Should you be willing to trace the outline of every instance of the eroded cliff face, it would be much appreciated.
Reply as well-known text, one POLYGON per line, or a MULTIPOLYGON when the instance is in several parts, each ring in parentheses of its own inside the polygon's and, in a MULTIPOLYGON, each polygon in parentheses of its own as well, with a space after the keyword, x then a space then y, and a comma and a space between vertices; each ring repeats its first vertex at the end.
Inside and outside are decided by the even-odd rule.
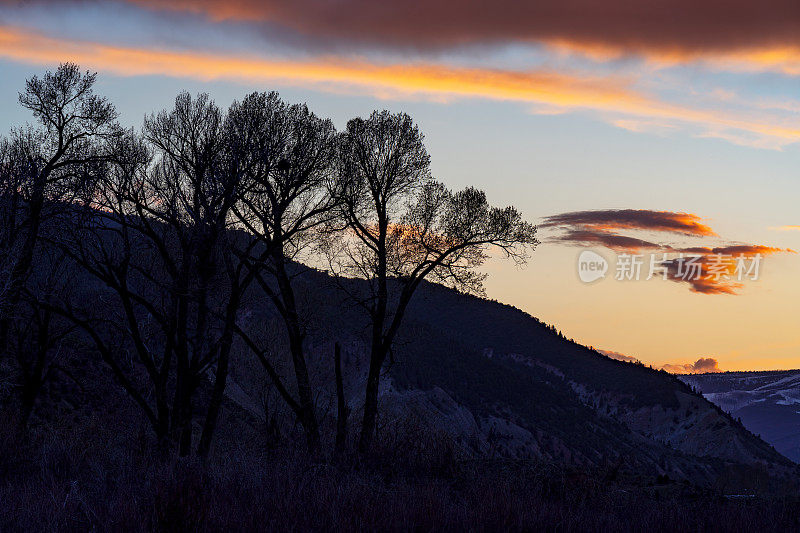
MULTIPOLYGON (((504 354, 490 347, 473 352, 448 343, 449 348, 437 350, 431 333, 416 339, 434 346, 421 354, 430 366, 425 371, 426 380, 413 381, 390 368, 383 382, 380 397, 380 426, 387 433, 403 435, 410 441, 448 439, 462 456, 540 460, 578 467, 613 469, 620 467, 641 472, 696 479, 714 479, 717 466, 713 460, 751 465, 781 463, 781 457, 709 402, 666 374, 654 373, 672 387, 673 402, 666 404, 643 401, 635 391, 628 393, 605 389, 602 373, 588 383, 570 379, 570 373, 552 361, 547 362, 517 353, 504 354), (449 357, 455 356, 460 368, 449 357)), ((353 339, 344 346, 346 396, 351 412, 351 430, 357 432, 367 363, 367 344, 353 339)), ((228 397, 260 419, 279 413, 281 406, 273 400, 272 415, 263 410, 263 377, 257 367, 233 375, 228 397)), ((332 371, 314 375, 324 427, 333 428, 335 403, 332 371)), ((334 347, 328 341, 309 346, 309 356, 315 367, 324 368, 334 347)), ((415 361, 410 343, 398 350, 396 365, 412 365, 415 361)), ((290 432, 293 423, 290 412, 282 412, 285 431, 290 432)), ((655 372, 630 365, 631 371, 655 372)), ((290 371, 289 361, 280 367, 290 371)))
POLYGON ((742 434, 740 429, 733 426, 729 418, 724 416, 711 406, 696 397, 680 392, 675 392, 681 406, 677 409, 666 409, 659 407, 642 408, 629 412, 623 411, 618 413, 618 418, 634 431, 688 454, 704 457, 708 456, 748 463, 765 460, 769 456, 758 446, 752 446, 753 440, 742 434))
POLYGON ((596 412, 597 416, 620 422, 633 432, 653 442, 690 455, 701 457, 711 457, 745 463, 768 463, 775 458, 772 450, 742 428, 740 424, 701 396, 677 386, 674 392, 675 403, 671 405, 656 404, 637 407, 632 394, 614 393, 602 389, 602 376, 598 376, 595 383, 580 383, 570 379, 558 367, 524 355, 514 353, 506 355, 498 354, 493 350, 487 348, 484 352, 488 357, 507 361, 533 368, 541 368, 555 377, 567 380, 579 401, 596 412))

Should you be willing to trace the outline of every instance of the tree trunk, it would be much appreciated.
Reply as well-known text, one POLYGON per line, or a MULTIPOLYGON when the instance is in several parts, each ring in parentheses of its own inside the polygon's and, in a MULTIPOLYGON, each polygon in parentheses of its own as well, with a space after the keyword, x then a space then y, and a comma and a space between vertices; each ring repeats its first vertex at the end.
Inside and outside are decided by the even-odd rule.
POLYGON ((298 391, 300 410, 300 421, 305 431, 308 449, 310 453, 315 454, 319 452, 320 446, 320 438, 311 383, 303 349, 303 336, 294 293, 286 268, 282 247, 277 246, 273 255, 276 271, 276 276, 284 310, 284 319, 286 324, 298 391))
POLYGON ((175 286, 178 300, 175 335, 176 361, 176 384, 175 399, 173 405, 173 429, 178 439, 180 456, 188 456, 191 452, 191 429, 192 417, 191 394, 192 386, 191 365, 189 351, 188 326, 189 264, 185 260, 180 275, 175 286))
POLYGON ((211 443, 216 427, 218 417, 224 397, 224 392, 226 385, 228 370, 229 357, 226 353, 225 355, 220 355, 216 368, 214 384, 208 410, 204 424, 198 447, 198 454, 203 458, 207 457, 210 450, 211 443))
POLYGON ((376 425, 378 397, 381 371, 389 345, 385 343, 384 334, 384 325, 386 320, 388 301, 386 237, 388 224, 383 216, 379 216, 379 239, 377 255, 378 261, 378 268, 376 274, 378 286, 376 306, 372 318, 372 336, 370 364, 365 394, 364 410, 359 445, 359 453, 366 454, 370 449, 375 432, 376 425))
POLYGON ((24 429, 27 425, 33 412, 38 395, 42 384, 40 380, 32 376, 27 379, 22 388, 20 398, 21 407, 20 414, 19 425, 21 429, 24 429))
POLYGON ((172 431, 175 439, 177 438, 180 456, 187 456, 191 454, 192 422, 191 387, 188 364, 181 365, 180 362, 183 357, 178 357, 179 362, 177 375, 175 396, 173 404, 172 431))
POLYGON ((347 431, 347 424, 349 415, 349 411, 344 394, 343 377, 341 359, 341 347, 338 341, 335 345, 335 372, 337 403, 337 426, 334 453, 334 457, 340 457, 344 455, 346 445, 347 431))
POLYGON ((184 402, 182 407, 181 424, 179 429, 180 433, 179 442, 179 455, 182 457, 186 457, 190 455, 192 450, 192 408, 190 398, 187 398, 184 402))
POLYGON ((386 352, 383 348, 382 343, 373 343, 370 361, 370 365, 366 387, 364 410, 359 445, 359 452, 363 454, 370 450, 375 433, 377 416, 380 375, 386 352))
POLYGON ((8 349, 8 339, 12 318, 21 299, 23 289, 32 265, 40 228, 42 212, 44 204, 43 193, 37 193, 31 201, 29 206, 28 221, 28 231, 23 245, 20 249, 21 254, 11 271, 8 289, 6 296, 6 312, 0 314, 0 353, 6 353, 8 349))
MULTIPOLYGON (((21 399, 20 428, 26 427, 33 412, 38 397, 43 387, 45 379, 45 367, 50 339, 50 313, 46 312, 39 320, 35 351, 35 360, 30 367, 24 360, 20 359, 20 364, 23 368, 23 381, 20 400, 21 399)), ((24 358, 27 352, 23 347, 17 346, 18 356, 24 358)))
POLYGON ((214 384, 204 425, 197 453, 202 457, 207 457, 224 397, 229 367, 230 352, 233 338, 233 323, 236 318, 236 312, 238 308, 239 294, 232 296, 228 306, 224 333, 222 339, 215 374, 214 384))
POLYGON ((155 432, 159 442, 166 440, 169 435, 170 411, 167 401, 166 383, 165 380, 160 378, 158 383, 156 385, 156 417, 155 432))

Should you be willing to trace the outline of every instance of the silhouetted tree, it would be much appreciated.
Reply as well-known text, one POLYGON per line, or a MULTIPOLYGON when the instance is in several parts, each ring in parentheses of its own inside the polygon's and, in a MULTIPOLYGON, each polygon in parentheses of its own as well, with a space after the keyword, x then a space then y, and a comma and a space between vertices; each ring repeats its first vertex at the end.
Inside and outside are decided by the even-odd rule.
MULTIPOLYGON (((286 327, 297 389, 297 400, 289 402, 305 432, 309 449, 317 452, 320 439, 312 385, 303 346, 307 326, 299 310, 293 282, 307 268, 294 261, 314 235, 313 230, 330 219, 333 205, 328 189, 335 159, 335 130, 331 121, 318 118, 304 105, 287 105, 273 92, 249 94, 242 102, 233 103, 229 114, 230 137, 236 140, 233 151, 242 153, 243 176, 234 210, 242 227, 255 237, 258 247, 251 247, 242 256, 260 286, 274 304, 286 327)), ((257 349, 261 361, 269 366, 261 350, 257 349)), ((270 376, 278 380, 278 374, 272 370, 270 376)), ((279 390, 289 393, 282 385, 279 390)))
POLYGON ((173 300, 163 280, 155 249, 142 232, 146 228, 151 228, 154 235, 168 232, 163 226, 149 218, 138 219, 137 201, 147 198, 142 189, 153 156, 140 138, 131 134, 116 142, 114 159, 98 171, 93 188, 87 190, 81 204, 74 207, 62 234, 52 241, 81 269, 100 283, 89 287, 78 302, 55 293, 47 303, 50 309, 68 319, 83 331, 112 372, 116 380, 139 406, 162 442, 168 437, 171 411, 168 390, 173 357, 172 331, 170 327, 173 322, 167 307, 173 300), (150 385, 142 384, 139 369, 130 357, 120 357, 121 354, 135 354, 135 360, 144 369, 150 385))
MULTIPOLYGON (((176 386, 171 428, 180 434, 180 454, 187 455, 191 448, 193 396, 205 372, 216 366, 214 402, 220 402, 228 370, 227 365, 240 293, 238 283, 241 272, 227 254, 231 209, 234 204, 240 177, 237 162, 228 158, 228 143, 236 141, 225 136, 224 115, 206 94, 194 99, 185 92, 176 98, 175 107, 145 119, 144 137, 155 150, 156 164, 148 172, 144 183, 132 198, 140 231, 156 249, 169 283, 170 316, 164 316, 169 324, 167 342, 172 345, 176 363, 176 386)), ((214 424, 209 419, 200 451, 207 453, 214 424)), ((212 419, 217 415, 218 403, 210 412, 212 419)))
POLYGON ((31 111, 38 124, 12 131, 7 165, 10 170, 4 173, 13 185, 14 205, 12 239, 6 246, 17 251, 7 282, 5 313, 0 314, 0 349, 4 349, 11 318, 20 299, 25 282, 30 272, 43 219, 47 216, 46 207, 64 200, 82 185, 78 182, 86 175, 82 170, 85 165, 100 161, 105 157, 103 148, 104 142, 121 134, 115 109, 106 99, 94 94, 93 88, 97 75, 89 72, 82 73, 75 64, 64 63, 54 72, 49 71, 42 77, 34 76, 27 81, 25 90, 19 95, 19 104, 31 111))
POLYGON ((352 295, 368 314, 372 329, 370 358, 359 447, 362 452, 369 450, 375 430, 381 372, 413 294, 425 278, 432 279, 468 292, 481 292, 483 276, 474 270, 485 261, 487 247, 493 246, 518 263, 524 263, 528 250, 536 246, 535 226, 525 222, 514 207, 498 208, 489 205, 483 192, 470 188, 454 193, 432 179, 429 166, 430 159, 423 143, 423 137, 408 115, 374 112, 368 119, 357 118, 349 121, 341 140, 338 190, 339 212, 349 231, 338 233, 339 240, 329 248, 330 265, 337 275, 364 277, 368 280, 369 293, 352 295))
MULTIPOLYGON (((172 109, 146 117, 142 135, 119 128, 112 105, 92 93, 95 76, 68 64, 41 79, 32 77, 19 101, 39 120, 39 127, 15 130, 9 140, 0 141, 0 246, 5 253, 0 268, 0 326, 4 348, 13 323, 20 370, 27 383, 22 394, 28 414, 48 370, 47 355, 73 326, 91 342, 121 385, 142 410, 162 442, 172 435, 182 456, 191 453, 193 422, 204 411, 198 453, 207 455, 222 404, 235 336, 257 355, 276 388, 302 425, 310 451, 319 450, 320 436, 311 377, 304 345, 310 326, 298 300, 294 281, 307 270, 299 261, 312 243, 321 244, 341 285, 367 312, 371 326, 371 350, 359 447, 368 450, 375 431, 380 375, 415 290, 427 278, 472 293, 481 293, 484 276, 477 271, 492 246, 520 264, 536 244, 535 229, 513 208, 491 208, 483 192, 470 188, 454 193, 432 179, 421 133, 406 114, 375 113, 368 119, 351 119, 344 134, 337 135, 331 121, 318 118, 303 105, 287 105, 274 93, 253 93, 224 113, 205 95, 179 94, 172 109), (285 325, 294 373, 294 387, 287 386, 263 347, 236 319, 245 294, 254 281, 270 299, 285 325), (76 302, 67 288, 52 281, 75 276, 96 281, 76 302), (39 241, 51 247, 41 255, 42 271, 30 282, 39 241), (354 291, 342 278, 355 276, 366 279, 367 291, 354 291), (206 405, 198 405, 198 391, 206 378, 212 381, 206 405), (24 306, 28 322, 12 322, 24 306), (49 216, 56 230, 50 233, 41 230, 49 216)), ((335 450, 341 454, 348 409, 344 400, 340 352, 335 359, 339 420, 335 450)))
POLYGON ((119 316, 98 316, 89 309, 70 308, 66 313, 90 335, 119 380, 144 411, 161 440, 171 433, 178 441, 181 456, 192 452, 192 427, 197 389, 206 375, 213 372, 214 382, 198 450, 202 455, 208 451, 224 391, 236 315, 240 302, 243 265, 229 254, 230 217, 240 176, 237 164, 230 160, 223 113, 205 94, 195 98, 183 92, 176 99, 174 108, 146 118, 143 140, 130 133, 115 145, 116 158, 105 167, 84 203, 89 206, 71 239, 62 242, 63 251, 104 284, 117 300, 112 308, 119 316), (124 338, 146 371, 149 384, 137 383, 134 372, 114 361, 115 343, 124 338), (148 404, 152 396, 155 406, 148 404))
POLYGON ((93 92, 96 75, 88 72, 82 73, 75 64, 63 64, 54 72, 48 72, 42 77, 35 76, 28 80, 24 91, 18 95, 20 104, 32 112, 37 124, 13 129, 9 139, 0 141, 0 309, 0 353, 16 361, 21 404, 20 420, 24 424, 30 415, 37 397, 49 372, 48 354, 62 336, 49 311, 40 308, 37 298, 55 289, 53 283, 60 268, 58 260, 52 260, 39 248, 42 235, 53 232, 53 221, 85 186, 86 168, 100 164, 107 158, 107 144, 122 135, 113 106, 93 92), (35 287, 26 287, 33 270, 37 270, 38 280, 35 287), (50 280, 44 286, 41 280, 50 280))

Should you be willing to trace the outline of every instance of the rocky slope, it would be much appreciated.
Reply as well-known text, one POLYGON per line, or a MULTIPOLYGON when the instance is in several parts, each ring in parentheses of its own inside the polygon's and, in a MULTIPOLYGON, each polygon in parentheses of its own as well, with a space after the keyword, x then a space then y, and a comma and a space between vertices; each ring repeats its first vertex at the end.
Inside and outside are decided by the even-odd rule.
POLYGON ((745 427, 771 444, 781 453, 796 462, 800 462, 800 370, 790 371, 746 372, 732 372, 681 376, 681 380, 694 387, 707 399, 717 405, 724 411, 741 420, 745 427))
MULTIPOLYGON (((430 284, 423 287, 412 304, 382 391, 382 425, 405 423, 411 418, 428 431, 448 433, 470 453, 483 456, 533 458, 590 468, 623 468, 688 477, 713 477, 725 463, 769 465, 778 469, 792 468, 790 462, 732 418, 674 376, 639 365, 613 360, 562 337, 555 329, 515 308, 430 284)), ((308 345, 318 373, 315 377, 321 411, 333 416, 333 342, 338 340, 344 344, 345 388, 356 419, 367 363, 366 328, 356 309, 346 304, 324 273, 312 271, 303 276, 306 311, 319 326, 310 331, 308 345)), ((263 374, 246 356, 234 378, 239 405, 256 404, 251 398, 264 394, 263 374)), ((253 305, 245 312, 260 324, 264 315, 273 315, 267 306, 253 305)), ((276 353, 280 353, 280 339, 276 339, 276 353)))

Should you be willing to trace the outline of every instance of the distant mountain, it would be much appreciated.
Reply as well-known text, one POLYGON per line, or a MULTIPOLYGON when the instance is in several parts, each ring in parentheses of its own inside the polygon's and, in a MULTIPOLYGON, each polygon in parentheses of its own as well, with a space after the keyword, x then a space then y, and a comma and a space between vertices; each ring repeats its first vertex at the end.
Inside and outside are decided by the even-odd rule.
POLYGON ((740 419, 746 428, 758 435, 787 457, 796 462, 800 462, 800 370, 789 371, 737 372, 702 374, 680 376, 681 380, 697 389, 709 400, 734 417, 740 419))

